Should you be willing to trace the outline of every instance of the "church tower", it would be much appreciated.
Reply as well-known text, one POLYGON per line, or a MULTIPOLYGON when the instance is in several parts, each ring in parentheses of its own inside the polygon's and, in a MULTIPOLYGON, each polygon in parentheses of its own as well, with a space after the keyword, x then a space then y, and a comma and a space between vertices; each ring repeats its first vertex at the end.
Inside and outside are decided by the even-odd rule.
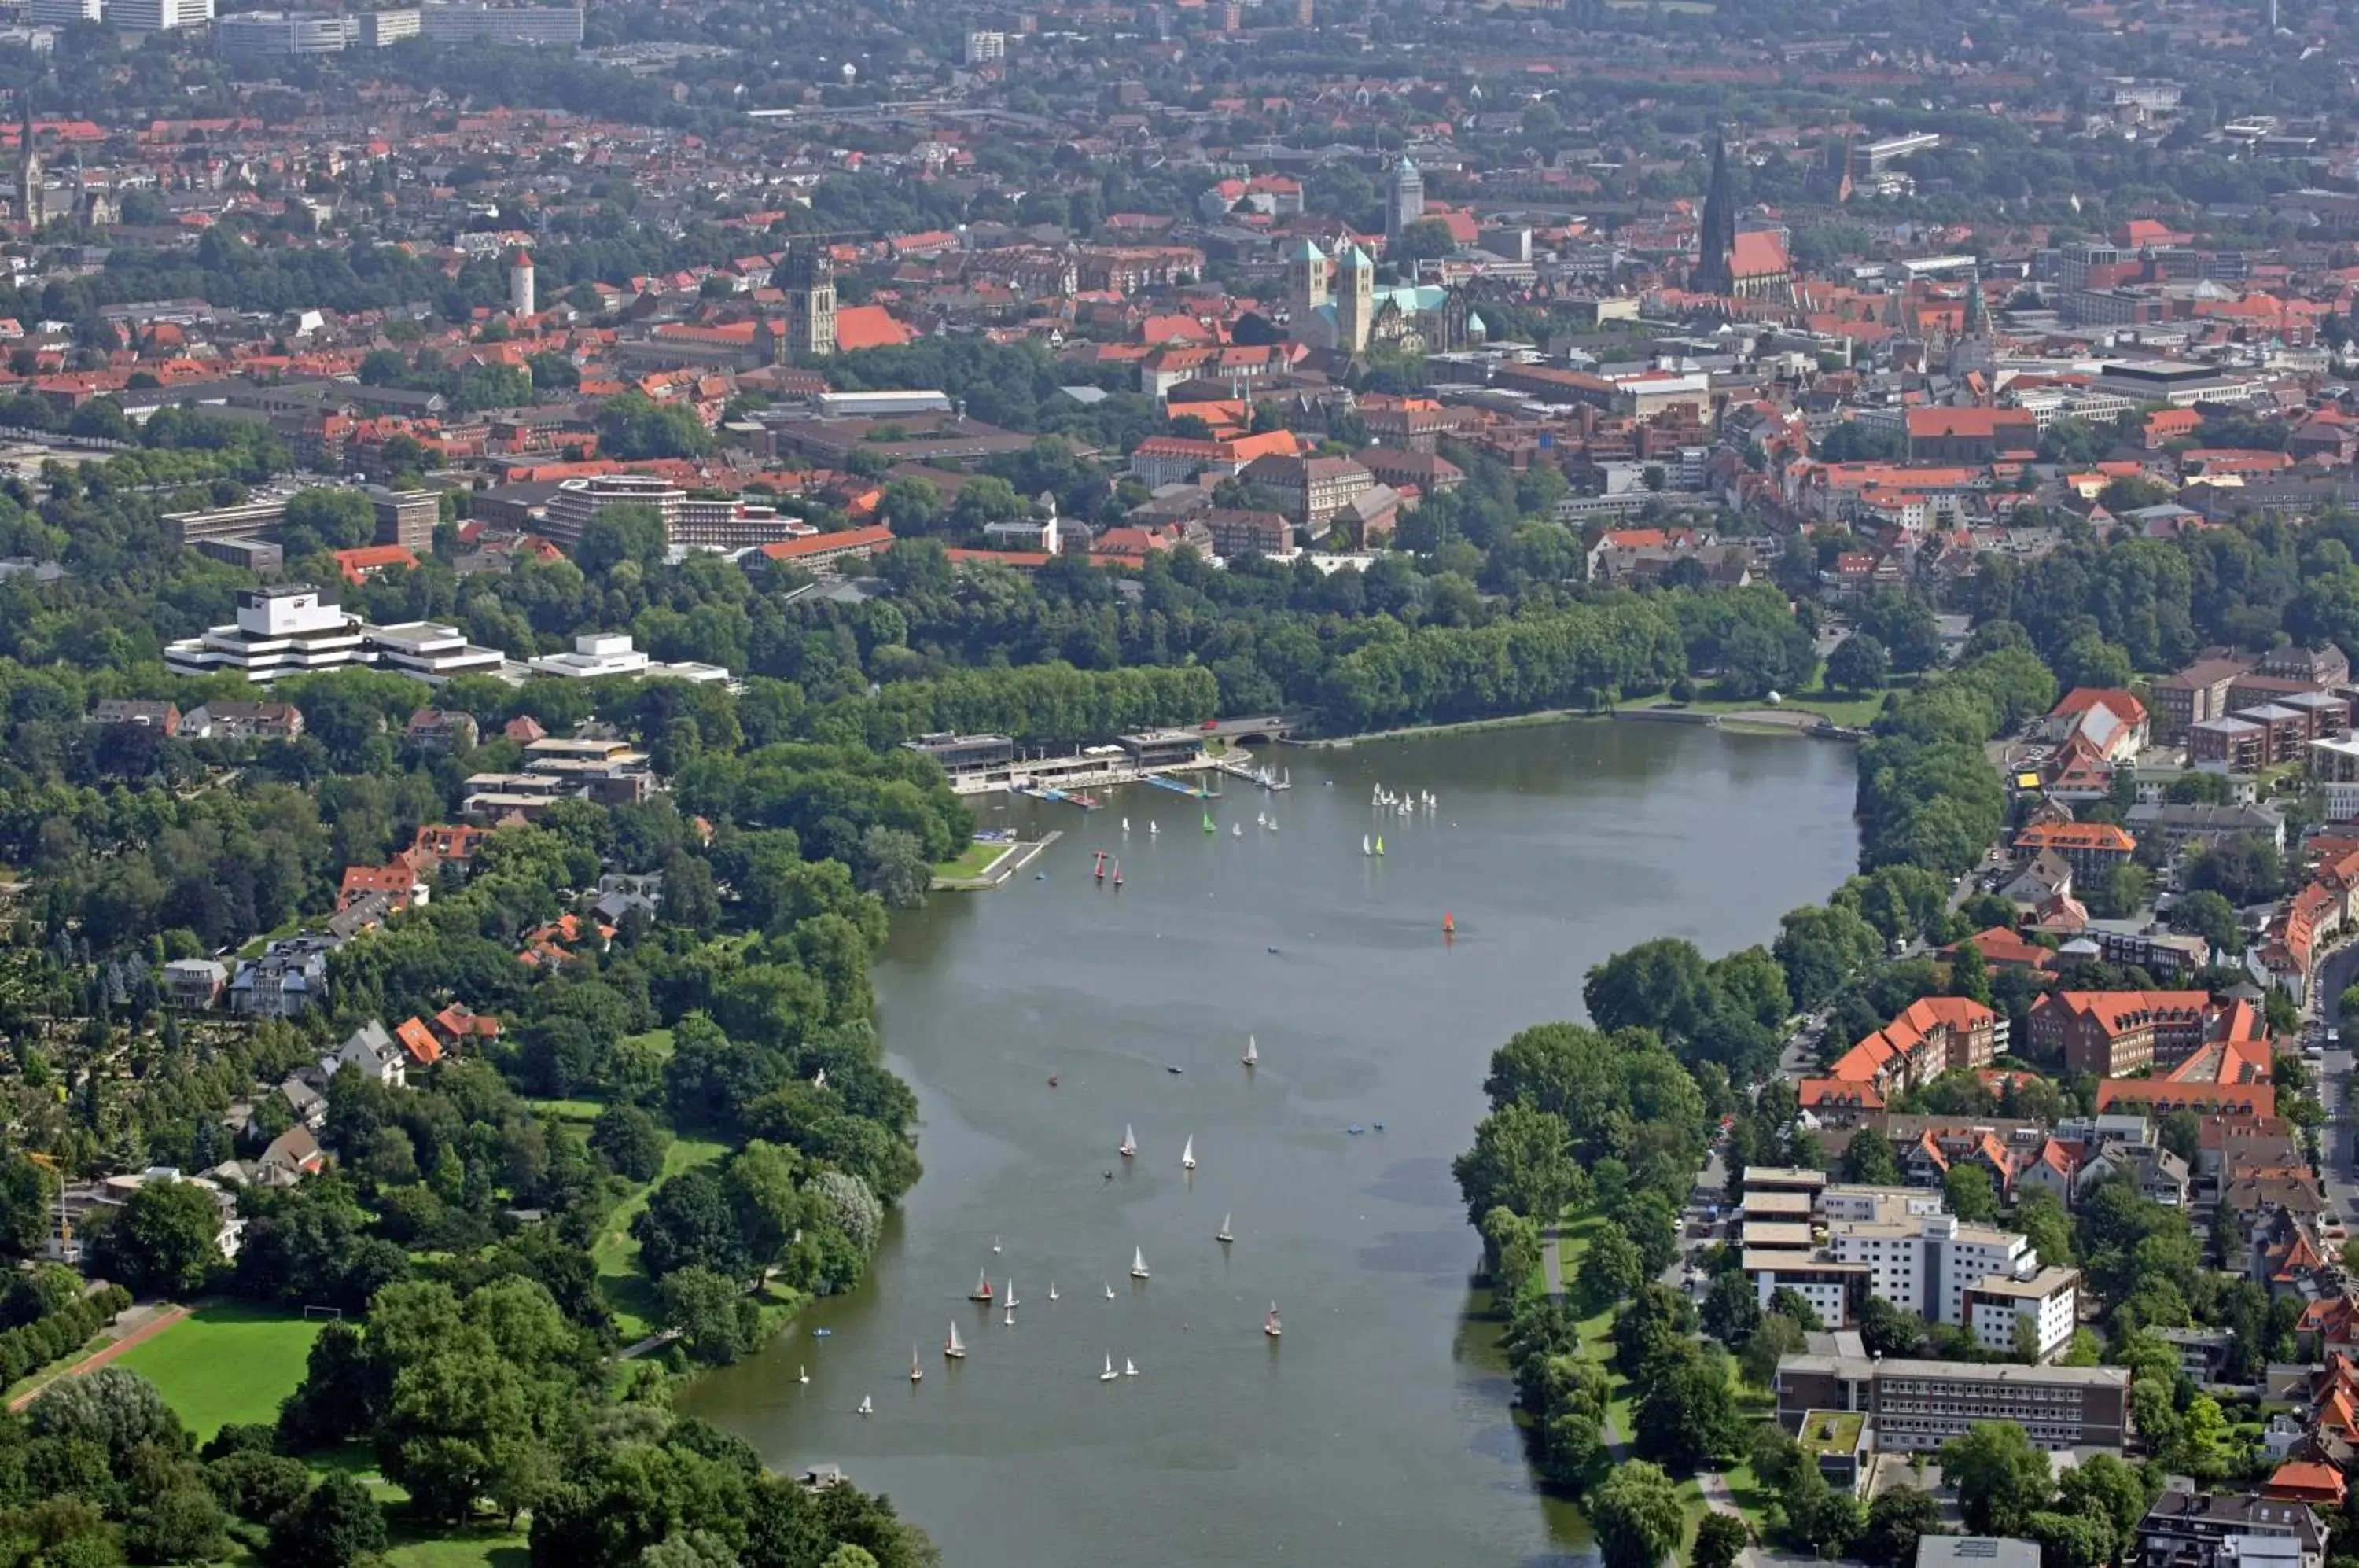
POLYGON ((1698 262, 1689 280, 1691 291, 1725 295, 1733 291, 1734 281, 1731 261, 1735 238, 1735 209, 1727 165, 1724 138, 1715 134, 1710 180, 1701 214, 1698 262))
POLYGON ((1374 263, 1357 245, 1347 242, 1337 265, 1335 306, 1336 315, 1336 350, 1355 354, 1364 351, 1368 343, 1374 313, 1374 263))
POLYGON ((780 345, 790 357, 827 357, 837 351, 836 297, 832 261, 822 242, 802 241, 791 243, 776 278, 786 297, 787 330, 780 345))
POLYGON ((1292 333, 1297 342, 1314 343, 1313 317, 1332 301, 1330 260, 1315 242, 1307 238, 1298 241, 1287 258, 1287 297, 1292 333))
POLYGON ((16 217, 27 229, 38 229, 46 221, 46 201, 42 168, 33 123, 30 93, 24 94, 19 136, 19 156, 16 174, 16 217))
POLYGON ((1420 172, 1405 155, 1396 166, 1387 192, 1386 213, 1386 235, 1388 242, 1397 241, 1407 228, 1421 220, 1424 211, 1424 189, 1420 172))
POLYGON ((1962 376, 1971 372, 1980 372, 1987 379, 1995 365, 1992 325, 1977 262, 1971 271, 1966 287, 1962 332, 1950 348, 1947 369, 1954 376, 1962 376))

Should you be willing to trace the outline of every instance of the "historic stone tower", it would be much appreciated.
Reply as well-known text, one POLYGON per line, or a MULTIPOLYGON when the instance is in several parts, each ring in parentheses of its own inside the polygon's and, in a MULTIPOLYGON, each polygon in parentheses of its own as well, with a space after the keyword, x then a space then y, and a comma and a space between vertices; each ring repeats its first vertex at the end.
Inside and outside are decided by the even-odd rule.
POLYGON ((786 298, 787 330, 780 345, 791 357, 826 357, 837 352, 836 297, 832 261, 822 242, 803 241, 791 244, 777 273, 777 282, 786 298))
POLYGON ((1711 176, 1700 218, 1699 259, 1690 279, 1690 289, 1700 293, 1726 294, 1734 290, 1732 261, 1735 234, 1735 206, 1727 165, 1724 139, 1716 134, 1713 147, 1711 176))
POLYGON ((46 199, 42 167, 37 145, 29 92, 25 95, 19 134, 19 153, 14 209, 18 222, 29 229, 38 229, 46 221, 46 199))
POLYGON ((1336 349, 1356 354, 1367 348, 1374 314, 1374 262, 1355 243, 1346 243, 1337 265, 1335 301, 1336 325, 1336 349))
POLYGON ((1321 308, 1331 302, 1331 262, 1315 242, 1303 238, 1289 253, 1287 264, 1287 299, 1296 337, 1303 342, 1310 320, 1321 308))

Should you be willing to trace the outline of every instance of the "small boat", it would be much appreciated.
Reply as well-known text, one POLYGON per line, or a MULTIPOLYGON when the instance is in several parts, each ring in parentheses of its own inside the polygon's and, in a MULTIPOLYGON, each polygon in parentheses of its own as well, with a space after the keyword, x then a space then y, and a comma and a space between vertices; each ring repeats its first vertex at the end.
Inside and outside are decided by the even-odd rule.
POLYGON ((1058 1290, 1052 1282, 1048 1290, 1048 1300, 1052 1302, 1057 1301, 1060 1298, 1058 1290))
POLYGON ((1115 1292, 1110 1284, 1103 1284, 1103 1292, 1106 1299, 1110 1301, 1115 1299, 1115 1292))
POLYGON ((1124 879, 1118 857, 1114 863, 1112 880, 1113 886, 1119 889, 1124 884, 1124 879))
POLYGON ((1169 1075, 1181 1075, 1185 1070, 1177 1064, 1168 1064, 1166 1071, 1169 1075))
POLYGON ((1010 1307, 1003 1313, 1003 1323, 1005 1326, 1015 1326, 1016 1321, 1014 1310, 1010 1307))
POLYGON ((1374 852, 1375 855, 1381 857, 1386 854, 1382 834, 1375 836, 1374 852))
POLYGON ((1132 1127, 1126 1123, 1124 1137, 1118 1148, 1118 1154, 1125 1159, 1135 1157, 1137 1152, 1137 1146, 1132 1127))
POLYGON ((1001 1237, 995 1235, 992 1248, 993 1255, 999 1255, 1002 1251, 1002 1246, 1001 1237))
POLYGON ((1133 1360, 1126 1357, 1124 1368, 1124 1377, 1134 1377, 1139 1375, 1133 1360))
POLYGON ((1372 855, 1374 852, 1369 835, 1363 834, 1363 851, 1364 856, 1372 855))
POLYGON ((923 1371, 919 1360, 918 1347, 913 1345, 911 1364, 909 1373, 909 1379, 913 1384, 922 1379, 923 1371))
POLYGON ((1250 1068, 1258 1064, 1257 1043, 1254 1036, 1249 1034, 1248 1044, 1241 1059, 1241 1063, 1250 1068))
POLYGON ((1012 1313, 1020 1303, 1016 1297, 1011 1274, 1008 1279, 1004 1304, 1006 1310, 1012 1313))
POLYGON ((827 1338, 832 1336, 832 1329, 825 1327, 820 1327, 811 1331, 814 1338, 827 1338))
POLYGON ((969 1293, 969 1300, 988 1304, 993 1300, 994 1294, 993 1289, 986 1271, 979 1276, 977 1284, 969 1293))
POLYGON ((1118 1375, 1113 1366, 1110 1354, 1105 1357, 1104 1367, 1099 1377, 1100 1382, 1108 1382, 1115 1380, 1118 1375))
POLYGON ((1183 1170, 1193 1171, 1197 1163, 1192 1152, 1192 1134, 1184 1141, 1181 1163, 1183 1170))
POLYGON ((803 1385, 808 1385, 810 1381, 806 1367, 799 1366, 799 1371, 798 1383, 803 1385))
POLYGON ((1048 1085, 1053 1089, 1058 1087, 1060 1083, 1060 1079, 1058 1075, 1052 1074, 1048 1079, 1048 1085))
POLYGON ((1441 927, 1444 935, 1450 935, 1454 934, 1455 928, 1453 913, 1446 910, 1441 927))
POLYGON ((1201 823, 1202 831, 1209 835, 1217 832, 1216 826, 1207 812, 1202 813, 1201 823))
POLYGON ((1134 1262, 1129 1271, 1132 1278, 1142 1280, 1147 1279, 1150 1276, 1149 1271, 1144 1261, 1143 1248, 1135 1247, 1134 1262))
POLYGON ((1150 820, 1149 830, 1150 836, 1159 836, 1159 824, 1150 820))
POLYGON ((1232 838, 1242 838, 1242 823, 1232 823, 1232 838))
POLYGON ((1101 882, 1106 877, 1106 853, 1101 850, 1093 852, 1093 877, 1101 882))
POLYGON ((1263 1330, 1266 1335, 1272 1338, 1279 1337, 1282 1332, 1277 1310, 1273 1300, 1266 1315, 1263 1330))
POLYGON ((951 1324, 943 1353, 947 1359, 959 1360, 965 1358, 967 1353, 954 1322, 951 1324))
POLYGON ((1216 1241, 1224 1245, 1233 1244, 1234 1239, 1232 1225, 1233 1214, 1224 1214, 1223 1224, 1215 1235, 1216 1241))
POLYGON ((1132 830, 1129 819, 1125 815, 1121 822, 1121 831, 1126 834, 1132 830))
POLYGON ((864 1396, 855 1412, 864 1417, 874 1414, 873 1398, 864 1396))
POLYGON ((1345 1130, 1348 1134, 1353 1136, 1360 1136, 1364 1130, 1361 1124, 1350 1124, 1345 1130))

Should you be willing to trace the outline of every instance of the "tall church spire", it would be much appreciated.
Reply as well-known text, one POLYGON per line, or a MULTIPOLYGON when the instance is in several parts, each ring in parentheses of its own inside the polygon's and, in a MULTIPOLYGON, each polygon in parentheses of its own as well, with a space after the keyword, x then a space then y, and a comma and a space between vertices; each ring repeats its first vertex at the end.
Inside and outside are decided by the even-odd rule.
POLYGON ((1731 261, 1735 234, 1735 210, 1727 165, 1724 137, 1716 131, 1713 146, 1711 175, 1700 218, 1699 259, 1690 278, 1690 288, 1698 292, 1725 294, 1733 289, 1731 261))
POLYGON ((45 194, 33 117, 31 91, 29 85, 22 91, 18 163, 16 171, 16 218, 28 229, 38 229, 45 221, 45 194))

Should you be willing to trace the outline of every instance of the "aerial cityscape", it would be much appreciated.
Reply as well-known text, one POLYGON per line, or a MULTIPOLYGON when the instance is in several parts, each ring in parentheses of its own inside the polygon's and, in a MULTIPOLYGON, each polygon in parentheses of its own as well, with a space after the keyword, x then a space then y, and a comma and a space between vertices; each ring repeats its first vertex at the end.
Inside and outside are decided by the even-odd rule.
POLYGON ((1084 1568, 1288 1562, 1575 1568, 2359 1568, 2359 1164, 2350 1104, 2359 996, 2359 17, 2315 0, 1960 0, 1040 3, 0 0, 0 1563, 26 1568, 1084 1568))

